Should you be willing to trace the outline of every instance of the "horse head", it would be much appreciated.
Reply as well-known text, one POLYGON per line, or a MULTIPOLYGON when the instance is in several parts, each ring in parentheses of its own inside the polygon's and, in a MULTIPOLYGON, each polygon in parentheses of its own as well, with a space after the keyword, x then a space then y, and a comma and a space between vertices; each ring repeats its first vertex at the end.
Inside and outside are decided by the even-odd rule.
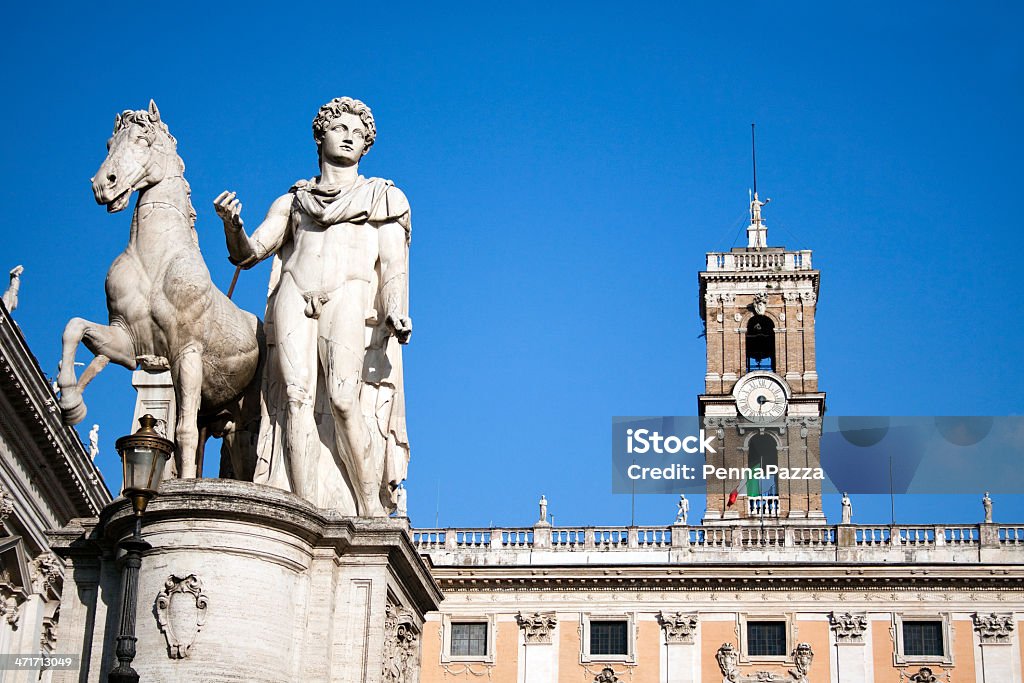
POLYGON ((176 141, 160 118, 160 114, 155 103, 151 99, 148 110, 127 110, 116 116, 113 133, 107 144, 108 155, 91 181, 96 202, 107 206, 108 212, 114 213, 126 208, 134 191, 145 189, 172 175, 180 175, 182 165, 176 151, 176 141))

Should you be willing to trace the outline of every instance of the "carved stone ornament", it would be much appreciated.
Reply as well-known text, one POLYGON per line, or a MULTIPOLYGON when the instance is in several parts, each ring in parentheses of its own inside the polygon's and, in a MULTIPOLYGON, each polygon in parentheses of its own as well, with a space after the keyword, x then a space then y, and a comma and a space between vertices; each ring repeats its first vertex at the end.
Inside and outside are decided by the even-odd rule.
POLYGON ((14 511, 14 501, 12 496, 4 486, 0 485, 0 528, 3 528, 4 522, 14 511))
POLYGON ((47 552, 40 555, 33 560, 31 565, 33 589, 36 593, 45 594, 48 588, 56 588, 57 579, 60 577, 60 566, 58 558, 52 552, 47 552))
POLYGON ((754 295, 754 299, 752 305, 752 310, 758 315, 764 315, 766 311, 769 295, 765 292, 759 292, 754 295))
POLYGON ((594 683, 618 683, 619 679, 615 674, 614 670, 610 667, 604 667, 599 674, 595 675, 594 683))
POLYGON ((1009 644, 1014 628, 1014 622, 1012 614, 993 614, 985 615, 974 613, 972 617, 974 624, 974 628, 978 633, 982 644, 1009 644))
POLYGON ((698 623, 698 618, 696 614, 685 614, 678 612, 666 616, 663 612, 659 612, 657 616, 658 621, 665 633, 666 643, 693 643, 695 633, 698 623))
POLYGON ((813 662, 814 654, 810 644, 806 643, 799 643, 793 653, 794 661, 796 668, 790 670, 790 673, 796 681, 803 683, 807 681, 810 668, 813 662))
POLYGON ((864 643, 864 635, 868 622, 865 614, 840 613, 832 612, 829 616, 830 625, 835 634, 837 643, 864 643))
POLYGON ((939 679, 934 674, 931 668, 927 667, 922 667, 917 673, 909 677, 909 680, 915 683, 938 683, 939 679))
POLYGON ((738 680, 738 666, 739 656, 734 646, 730 643, 724 643, 718 650, 715 657, 724 678, 728 681, 733 682, 738 680))
POLYGON ((411 611, 389 602, 386 606, 382 679, 383 683, 410 683, 415 680, 418 660, 419 637, 411 611))
POLYGON ((528 644, 535 643, 550 643, 553 630, 557 623, 557 618, 553 612, 536 612, 530 616, 524 616, 520 611, 516 616, 517 623, 524 633, 525 642, 528 644))
POLYGON ((189 652, 205 622, 208 599, 203 592, 202 580, 193 573, 185 577, 169 576, 156 599, 156 613, 158 626, 165 638, 168 649, 168 656, 172 659, 183 659, 189 657, 189 652))

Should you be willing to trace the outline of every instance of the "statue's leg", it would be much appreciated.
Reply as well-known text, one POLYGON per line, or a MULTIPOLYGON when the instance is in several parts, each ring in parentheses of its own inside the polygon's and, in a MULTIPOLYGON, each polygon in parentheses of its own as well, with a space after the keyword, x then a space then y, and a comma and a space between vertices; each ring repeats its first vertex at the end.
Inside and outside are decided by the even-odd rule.
POLYGON ((66 325, 62 339, 62 357, 57 382, 61 392, 60 404, 65 424, 77 424, 83 420, 86 414, 86 408, 82 396, 82 391, 87 383, 106 365, 108 359, 133 370, 136 365, 134 348, 126 330, 120 326, 104 325, 79 318, 73 318, 66 325), (81 382, 76 378, 74 368, 75 353, 79 342, 83 342, 88 349, 96 356, 84 373, 81 382))
POLYGON ((177 470, 179 478, 195 478, 197 474, 197 452, 199 440, 197 417, 200 404, 203 373, 202 358, 202 348, 197 344, 189 344, 171 362, 171 372, 177 400, 177 421, 175 430, 177 470))
POLYGON ((335 421, 339 454, 355 490, 359 514, 363 516, 386 516, 386 511, 379 500, 380 474, 375 466, 370 433, 361 407, 360 396, 365 348, 365 311, 362 304, 366 299, 355 291, 345 291, 338 301, 332 300, 324 309, 318 343, 321 362, 325 369, 325 380, 335 421))
POLYGON ((282 278, 274 301, 273 318, 277 333, 277 350, 275 355, 285 387, 287 410, 285 426, 285 458, 294 493, 312 502, 317 498, 317 472, 320 454, 320 442, 314 415, 314 401, 317 381, 316 322, 304 316, 305 301, 287 272, 282 278))

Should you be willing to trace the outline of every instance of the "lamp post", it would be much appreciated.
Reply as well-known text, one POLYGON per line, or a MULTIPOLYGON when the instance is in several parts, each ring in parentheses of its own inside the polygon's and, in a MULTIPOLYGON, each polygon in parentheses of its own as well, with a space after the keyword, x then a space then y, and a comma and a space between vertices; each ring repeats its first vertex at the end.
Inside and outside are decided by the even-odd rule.
POLYGON ((134 535, 118 544, 125 553, 121 593, 120 621, 115 653, 118 660, 117 666, 108 673, 107 683, 138 683, 140 675, 130 666, 136 654, 136 639, 135 632, 139 570, 141 565, 142 553, 152 547, 141 536, 142 516, 150 499, 155 495, 167 460, 173 451, 173 443, 155 431, 156 419, 148 414, 139 418, 140 428, 135 434, 119 438, 115 445, 123 464, 124 484, 122 494, 132 502, 135 518, 134 535))

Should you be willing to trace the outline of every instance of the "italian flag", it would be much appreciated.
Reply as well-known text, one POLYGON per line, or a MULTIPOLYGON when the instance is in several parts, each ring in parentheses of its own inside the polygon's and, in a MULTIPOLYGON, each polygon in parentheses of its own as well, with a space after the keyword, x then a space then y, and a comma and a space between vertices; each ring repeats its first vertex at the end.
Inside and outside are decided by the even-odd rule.
POLYGON ((727 503, 727 507, 731 507, 736 501, 741 491, 745 489, 745 493, 749 497, 757 496, 761 495, 761 488, 759 480, 749 479, 744 479, 729 494, 727 503))

